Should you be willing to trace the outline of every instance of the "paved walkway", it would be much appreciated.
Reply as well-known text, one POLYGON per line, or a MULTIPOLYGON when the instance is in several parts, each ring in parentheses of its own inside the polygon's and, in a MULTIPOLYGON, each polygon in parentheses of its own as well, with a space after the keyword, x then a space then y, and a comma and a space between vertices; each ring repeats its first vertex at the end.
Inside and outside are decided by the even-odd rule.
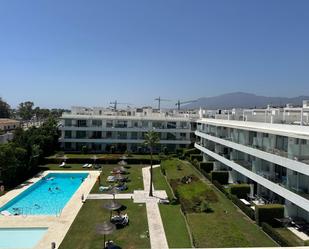
MULTIPOLYGON (((112 199, 114 198, 113 195, 109 194, 89 194, 87 198, 88 199, 93 199, 91 200, 96 199, 94 200, 99 199, 97 200, 102 199, 112 199)), ((130 193, 125 193, 127 194, 115 194, 115 199, 133 199, 134 194, 130 193)))
MULTIPOLYGON (((160 198, 167 198, 165 191, 154 191, 154 197, 149 197, 150 179, 150 167, 144 167, 142 170, 143 175, 144 191, 134 191, 134 202, 146 202, 147 217, 149 230, 151 249, 168 249, 168 245, 163 225, 158 204, 160 198)), ((161 166, 159 165, 155 165, 154 168, 161 166)))

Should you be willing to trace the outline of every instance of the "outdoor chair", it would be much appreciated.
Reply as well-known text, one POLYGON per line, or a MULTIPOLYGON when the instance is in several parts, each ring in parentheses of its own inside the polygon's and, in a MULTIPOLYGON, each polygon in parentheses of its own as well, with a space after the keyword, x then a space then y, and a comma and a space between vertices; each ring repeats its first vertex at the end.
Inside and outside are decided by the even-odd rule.
POLYGON ((115 182, 116 180, 115 181, 115 176, 108 176, 107 178, 107 182, 115 182))
POLYGON ((88 168, 88 165, 90 164, 85 164, 81 167, 84 168, 88 168))

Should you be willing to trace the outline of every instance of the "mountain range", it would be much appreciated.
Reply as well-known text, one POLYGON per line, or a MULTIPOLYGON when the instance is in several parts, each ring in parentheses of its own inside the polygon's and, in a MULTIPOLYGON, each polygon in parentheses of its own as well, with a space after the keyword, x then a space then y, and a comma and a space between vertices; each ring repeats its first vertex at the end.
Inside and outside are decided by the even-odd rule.
POLYGON ((232 92, 234 93, 229 93, 221 95, 210 97, 204 97, 200 98, 195 102, 182 106, 182 108, 187 109, 193 109, 202 107, 208 109, 220 109, 243 108, 265 108, 269 104, 272 106, 284 106, 287 104, 291 104, 294 106, 301 106, 303 100, 309 100, 309 96, 285 97, 271 97, 261 96, 249 93, 239 92, 232 92))

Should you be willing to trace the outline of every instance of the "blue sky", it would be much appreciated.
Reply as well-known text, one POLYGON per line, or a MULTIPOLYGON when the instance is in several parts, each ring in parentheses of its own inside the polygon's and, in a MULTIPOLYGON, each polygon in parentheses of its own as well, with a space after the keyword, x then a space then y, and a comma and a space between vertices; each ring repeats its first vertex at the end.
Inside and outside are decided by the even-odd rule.
POLYGON ((35 104, 44 107, 68 107, 72 105, 107 106, 110 101, 115 99, 137 105, 155 104, 153 99, 158 96, 175 100, 180 99, 185 100, 237 91, 244 91, 269 96, 292 96, 309 94, 309 1, 261 0, 256 1, 220 0, 155 0, 108 0, 26 0, 1 0, 0 5, 0 96, 14 106, 24 100, 33 100, 35 104))

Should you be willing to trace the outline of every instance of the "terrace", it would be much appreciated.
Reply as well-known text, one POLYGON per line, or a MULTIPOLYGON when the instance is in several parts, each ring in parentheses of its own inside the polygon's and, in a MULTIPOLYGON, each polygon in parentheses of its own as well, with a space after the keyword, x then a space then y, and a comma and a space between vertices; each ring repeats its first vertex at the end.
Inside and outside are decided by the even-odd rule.
MULTIPOLYGON (((156 248, 157 244, 161 248, 223 247, 262 247, 278 246, 267 235, 244 214, 209 181, 188 162, 176 159, 162 161, 161 167, 153 168, 154 176, 153 183, 156 197, 148 198, 149 180, 149 169, 143 164, 129 164, 124 166, 127 171, 125 175, 130 180, 125 183, 128 187, 115 196, 116 200, 126 209, 122 210, 129 216, 129 224, 117 230, 112 234, 107 236, 108 240, 112 240, 118 248, 156 248), (167 196, 170 202, 165 204, 158 203, 167 196)), ((101 186, 115 185, 106 181, 107 177, 111 175, 114 169, 120 166, 117 164, 100 164, 100 175, 93 185, 87 199, 76 216, 68 232, 63 234, 64 238, 61 243, 56 245, 61 249, 88 249, 103 248, 104 236, 97 234, 96 225, 108 220, 110 216, 110 212, 102 207, 114 197, 106 192, 99 191, 101 186)), ((59 163, 43 165, 42 170, 77 171, 83 171, 84 160, 92 160, 93 155, 71 155, 65 156, 76 159, 83 158, 82 163, 67 163, 65 168, 59 168, 59 163)), ((96 158, 104 157, 110 159, 120 160, 119 155, 96 155, 96 158)), ((136 158, 143 160, 148 156, 136 154, 136 158)), ((51 159, 60 161, 64 158, 55 156, 51 159)), ((91 172, 98 172, 92 169, 86 169, 91 172)))

